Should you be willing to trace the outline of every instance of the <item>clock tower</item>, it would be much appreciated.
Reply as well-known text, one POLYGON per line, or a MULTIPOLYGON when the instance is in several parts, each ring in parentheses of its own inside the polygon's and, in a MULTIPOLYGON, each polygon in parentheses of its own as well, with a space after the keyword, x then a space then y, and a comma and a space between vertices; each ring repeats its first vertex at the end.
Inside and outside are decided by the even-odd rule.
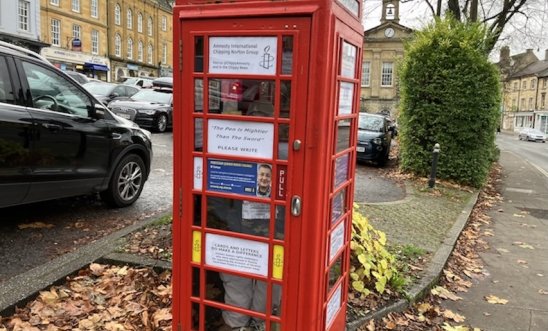
POLYGON ((399 5, 400 1, 398 0, 383 0, 381 23, 386 23, 384 22, 390 21, 398 23, 399 21, 399 5))

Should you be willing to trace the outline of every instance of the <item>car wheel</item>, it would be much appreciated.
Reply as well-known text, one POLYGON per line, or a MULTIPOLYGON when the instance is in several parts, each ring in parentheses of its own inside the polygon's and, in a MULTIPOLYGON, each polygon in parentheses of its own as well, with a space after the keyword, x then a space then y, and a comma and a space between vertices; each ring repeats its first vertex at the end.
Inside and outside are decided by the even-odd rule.
POLYGON ((157 118, 156 119, 154 127, 155 131, 158 132, 162 133, 166 131, 167 127, 167 124, 168 120, 166 114, 159 114, 157 118))
POLYGON ((134 154, 129 154, 124 157, 117 166, 111 178, 110 179, 108 189, 102 192, 101 193, 101 197, 109 206, 118 208, 128 206, 134 203, 139 197, 143 188, 145 180, 144 181, 145 166, 143 160, 138 156, 134 154))

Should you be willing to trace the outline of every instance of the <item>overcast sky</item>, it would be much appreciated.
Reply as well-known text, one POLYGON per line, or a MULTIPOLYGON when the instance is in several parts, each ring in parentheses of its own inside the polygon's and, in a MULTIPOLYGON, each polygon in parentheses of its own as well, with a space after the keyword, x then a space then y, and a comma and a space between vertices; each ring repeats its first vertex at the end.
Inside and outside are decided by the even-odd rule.
MULTIPOLYGON (((523 52, 528 48, 532 48, 539 59, 543 60, 545 57, 545 49, 548 49, 548 0, 529 0, 539 8, 535 12, 538 16, 530 19, 527 26, 529 30, 525 32, 519 32, 523 30, 522 17, 517 17, 513 18, 514 24, 508 25, 504 34, 497 45, 491 57, 494 61, 498 61, 499 48, 505 45, 509 45, 511 49, 511 55, 523 52)), ((400 3, 400 24, 415 29, 419 29, 430 23, 432 16, 430 10, 423 0, 416 0, 410 2, 400 3)), ((381 16, 382 0, 365 0, 364 11, 364 20, 363 25, 366 30, 379 25, 381 16)))

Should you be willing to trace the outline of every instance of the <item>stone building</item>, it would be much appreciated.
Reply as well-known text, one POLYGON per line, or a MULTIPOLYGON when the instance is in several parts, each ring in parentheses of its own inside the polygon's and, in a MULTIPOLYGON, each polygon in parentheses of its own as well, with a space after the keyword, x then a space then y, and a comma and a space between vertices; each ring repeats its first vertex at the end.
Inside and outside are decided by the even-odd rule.
POLYGON ((0 1, 0 40, 26 48, 39 53, 41 48, 49 45, 41 41, 40 28, 40 0, 20 0, 18 1, 0 1))
POLYGON ((397 73, 397 61, 402 58, 404 53, 403 41, 411 36, 413 30, 400 24, 399 23, 399 0, 383 0, 381 23, 377 26, 370 29, 364 32, 363 60, 362 67, 361 98, 361 111, 386 114, 392 117, 397 117, 399 101, 399 89, 397 73))
POLYGON ((108 5, 108 29, 109 50, 108 55, 112 65, 112 81, 117 81, 124 77, 143 76, 147 77, 172 76, 172 6, 167 0, 109 0, 108 5))
POLYGON ((519 131, 523 128, 530 127, 540 128, 543 132, 548 132, 547 124, 548 118, 548 113, 546 107, 546 102, 548 67, 548 50, 544 60, 539 60, 530 48, 526 52, 511 56, 509 47, 502 47, 500 55, 500 60, 497 64, 501 70, 502 92, 501 129, 508 130, 519 131))
POLYGON ((41 0, 41 29, 42 39, 52 45, 41 50, 41 54, 47 58, 50 62, 62 70, 69 70, 81 72, 88 76, 107 81, 109 80, 109 67, 107 35, 107 21, 106 2, 98 0, 75 0, 71 1, 55 0, 41 0))

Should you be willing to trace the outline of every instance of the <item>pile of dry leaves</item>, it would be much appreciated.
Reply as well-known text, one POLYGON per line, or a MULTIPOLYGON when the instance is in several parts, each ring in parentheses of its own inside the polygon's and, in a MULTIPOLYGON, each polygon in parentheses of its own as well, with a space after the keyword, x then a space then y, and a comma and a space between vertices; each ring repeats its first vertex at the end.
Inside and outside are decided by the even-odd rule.
POLYGON ((12 330, 17 331, 33 331, 44 330, 48 331, 73 330, 105 330, 109 331, 132 330, 146 331, 151 330, 171 330, 171 272, 165 272, 158 274, 150 268, 132 268, 125 266, 108 266, 93 263, 87 269, 83 269, 75 276, 70 276, 62 286, 52 286, 49 290, 40 292, 37 298, 29 303, 23 308, 16 308, 15 314, 6 318, 0 318, 0 331, 12 330))
MULTIPOLYGON (((488 183, 481 192, 466 227, 461 234, 453 252, 444 270, 439 286, 433 288, 428 296, 423 300, 402 313, 392 313, 379 321, 371 321, 359 330, 365 331, 394 330, 411 331, 434 330, 459 331, 478 330, 465 325, 465 317, 441 306, 441 300, 463 300, 456 293, 468 291, 472 284, 472 280, 480 280, 486 275, 478 252, 486 250, 488 246, 484 238, 493 235, 490 231, 481 229, 484 225, 490 225, 491 219, 486 212, 502 200, 497 187, 501 180, 501 168, 497 165, 492 169, 488 183)), ((489 302, 495 304, 505 304, 504 300, 493 296, 484 298, 489 302)))

